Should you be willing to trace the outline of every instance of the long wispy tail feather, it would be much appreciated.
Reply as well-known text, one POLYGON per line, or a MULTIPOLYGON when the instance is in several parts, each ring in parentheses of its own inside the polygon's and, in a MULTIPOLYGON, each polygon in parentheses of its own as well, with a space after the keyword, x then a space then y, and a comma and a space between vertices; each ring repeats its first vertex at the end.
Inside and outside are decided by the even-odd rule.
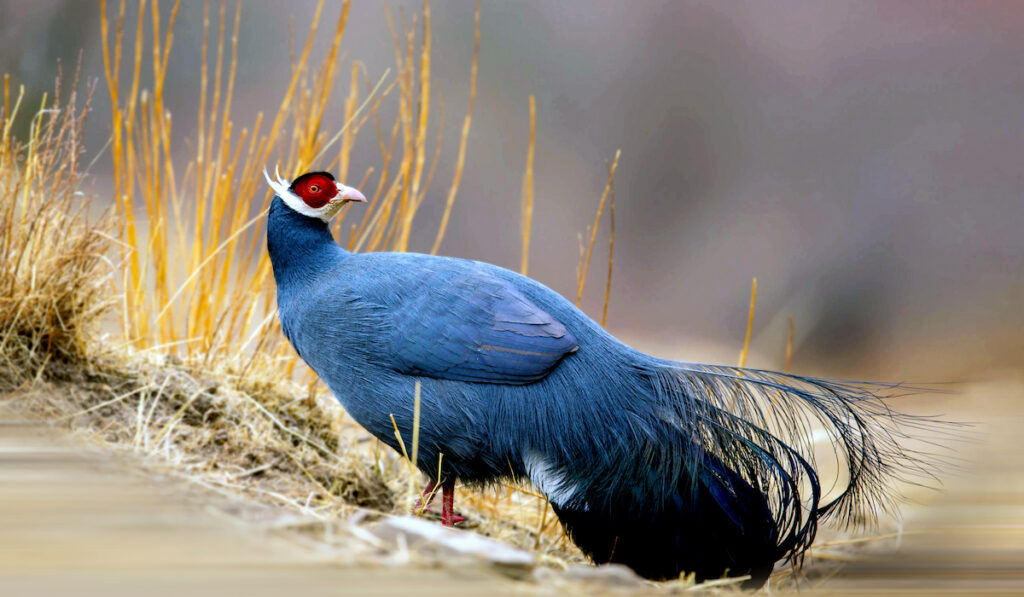
MULTIPOLYGON (((761 493, 775 521, 778 558, 799 558, 813 542, 819 520, 830 518, 843 525, 872 523, 882 511, 892 513, 900 499, 899 482, 921 483, 934 477, 933 468, 939 453, 924 452, 912 447, 941 433, 956 432, 952 424, 932 418, 904 414, 891 408, 888 401, 901 395, 920 392, 923 388, 902 385, 830 380, 755 369, 674 362, 666 362, 653 373, 657 393, 678 417, 677 425, 689 439, 688 469, 695 472, 693 479, 701 478, 710 462, 723 465, 761 493), (823 463, 823 451, 835 462, 838 476, 835 489, 824 490, 819 466, 823 463)), ((726 510, 736 505, 720 503, 726 510)))

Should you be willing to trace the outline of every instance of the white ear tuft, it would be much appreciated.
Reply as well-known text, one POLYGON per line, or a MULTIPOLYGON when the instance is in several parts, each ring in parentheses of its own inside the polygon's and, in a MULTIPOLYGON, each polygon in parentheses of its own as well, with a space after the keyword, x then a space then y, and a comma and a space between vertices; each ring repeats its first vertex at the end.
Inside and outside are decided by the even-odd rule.
POLYGON ((275 166, 276 181, 271 179, 265 167, 264 166, 263 174, 268 184, 279 197, 285 198, 291 194, 289 190, 289 183, 281 179, 279 169, 275 166))

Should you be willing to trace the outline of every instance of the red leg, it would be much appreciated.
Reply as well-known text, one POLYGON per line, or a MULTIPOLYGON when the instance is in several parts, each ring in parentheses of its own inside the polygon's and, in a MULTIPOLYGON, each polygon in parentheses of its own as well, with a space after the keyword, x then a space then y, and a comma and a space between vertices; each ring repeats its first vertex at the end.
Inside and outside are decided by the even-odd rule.
MULTIPOLYGON (((454 481, 443 483, 441 488, 442 498, 442 523, 446 526, 453 526, 464 521, 464 517, 454 513, 454 481)), ((429 479, 427 486, 423 491, 419 500, 413 505, 413 514, 419 515, 428 512, 437 495, 437 483, 429 479)))
POLYGON ((453 527, 455 523, 454 504, 454 480, 447 480, 443 482, 442 489, 442 524, 447 527, 453 527))
POLYGON ((435 493, 436 484, 433 480, 429 480, 427 485, 423 491, 420 498, 413 507, 413 513, 418 514, 422 511, 428 510, 436 497, 436 491, 435 493))

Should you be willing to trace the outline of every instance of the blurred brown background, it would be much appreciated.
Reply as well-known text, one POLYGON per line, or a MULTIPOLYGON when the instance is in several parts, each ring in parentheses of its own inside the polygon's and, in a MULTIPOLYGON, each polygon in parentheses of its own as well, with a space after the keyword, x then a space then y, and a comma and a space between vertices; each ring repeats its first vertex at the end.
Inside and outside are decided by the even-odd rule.
MULTIPOLYGON (((518 268, 520 190, 528 136, 527 96, 537 96, 536 206, 530 274, 565 294, 573 294, 578 234, 590 223, 606 176, 606 161, 622 148, 618 174, 616 259, 609 322, 610 331, 648 351, 694 360, 735 363, 745 327, 750 277, 760 278, 751 366, 780 367, 788 314, 796 318, 795 370, 806 373, 921 381, 965 380, 1024 363, 1024 63, 1024 6, 1018 3, 852 2, 484 2, 478 95, 463 183, 442 252, 518 268)), ((57 59, 70 71, 81 47, 87 76, 102 77, 98 7, 93 2, 0 0, 0 68, 27 85, 29 101, 51 88, 57 59)), ((247 0, 244 4, 235 107, 236 123, 275 110, 288 80, 289 21, 302 34, 315 3, 247 0)), ((440 217, 468 92, 473 26, 472 2, 439 2, 434 5, 434 72, 446 113, 446 147, 433 188, 422 210, 412 248, 427 250, 440 217)), ((178 136, 195 126, 203 8, 189 0, 179 14, 166 98, 178 136)), ((347 58, 365 61, 373 81, 394 62, 393 49, 381 2, 355 2, 342 45, 347 58)), ((107 140, 108 101, 101 83, 86 148, 94 154, 107 140)), ((599 314, 605 255, 598 250, 584 307, 599 314)), ((353 156, 353 170, 358 173, 378 160, 372 134, 366 133, 353 156)), ((108 164, 101 158, 93 169, 96 194, 109 196, 108 164)), ((341 127, 338 97, 327 129, 341 127)), ((338 7, 328 5, 322 27, 330 28, 338 7)), ((408 14, 421 10, 418 2, 399 3, 408 14)))

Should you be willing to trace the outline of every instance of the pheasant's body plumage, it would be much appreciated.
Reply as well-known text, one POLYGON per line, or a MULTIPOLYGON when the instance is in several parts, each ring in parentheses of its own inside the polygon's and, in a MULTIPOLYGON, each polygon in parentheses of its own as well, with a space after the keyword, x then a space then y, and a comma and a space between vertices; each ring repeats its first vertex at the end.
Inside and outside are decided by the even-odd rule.
POLYGON ((882 499, 877 482, 903 454, 892 443, 893 434, 875 436, 876 423, 888 413, 865 384, 831 382, 770 372, 680 363, 649 356, 618 341, 563 297, 538 282, 502 268, 474 261, 409 253, 349 253, 335 243, 324 221, 299 214, 276 197, 269 212, 268 245, 278 289, 279 312, 284 334, 352 416, 379 439, 397 450, 391 415, 405 438, 412 435, 414 383, 421 382, 421 419, 418 448, 420 470, 435 479, 442 453, 442 474, 475 484, 516 477, 530 479, 549 499, 574 541, 597 562, 622 562, 648 578, 667 579, 692 570, 701 579, 748 574, 760 585, 779 559, 800 554, 813 539, 818 518, 833 512, 847 519, 882 499), (827 502, 821 495, 806 434, 813 420, 828 430, 850 472, 848 489, 827 502))

